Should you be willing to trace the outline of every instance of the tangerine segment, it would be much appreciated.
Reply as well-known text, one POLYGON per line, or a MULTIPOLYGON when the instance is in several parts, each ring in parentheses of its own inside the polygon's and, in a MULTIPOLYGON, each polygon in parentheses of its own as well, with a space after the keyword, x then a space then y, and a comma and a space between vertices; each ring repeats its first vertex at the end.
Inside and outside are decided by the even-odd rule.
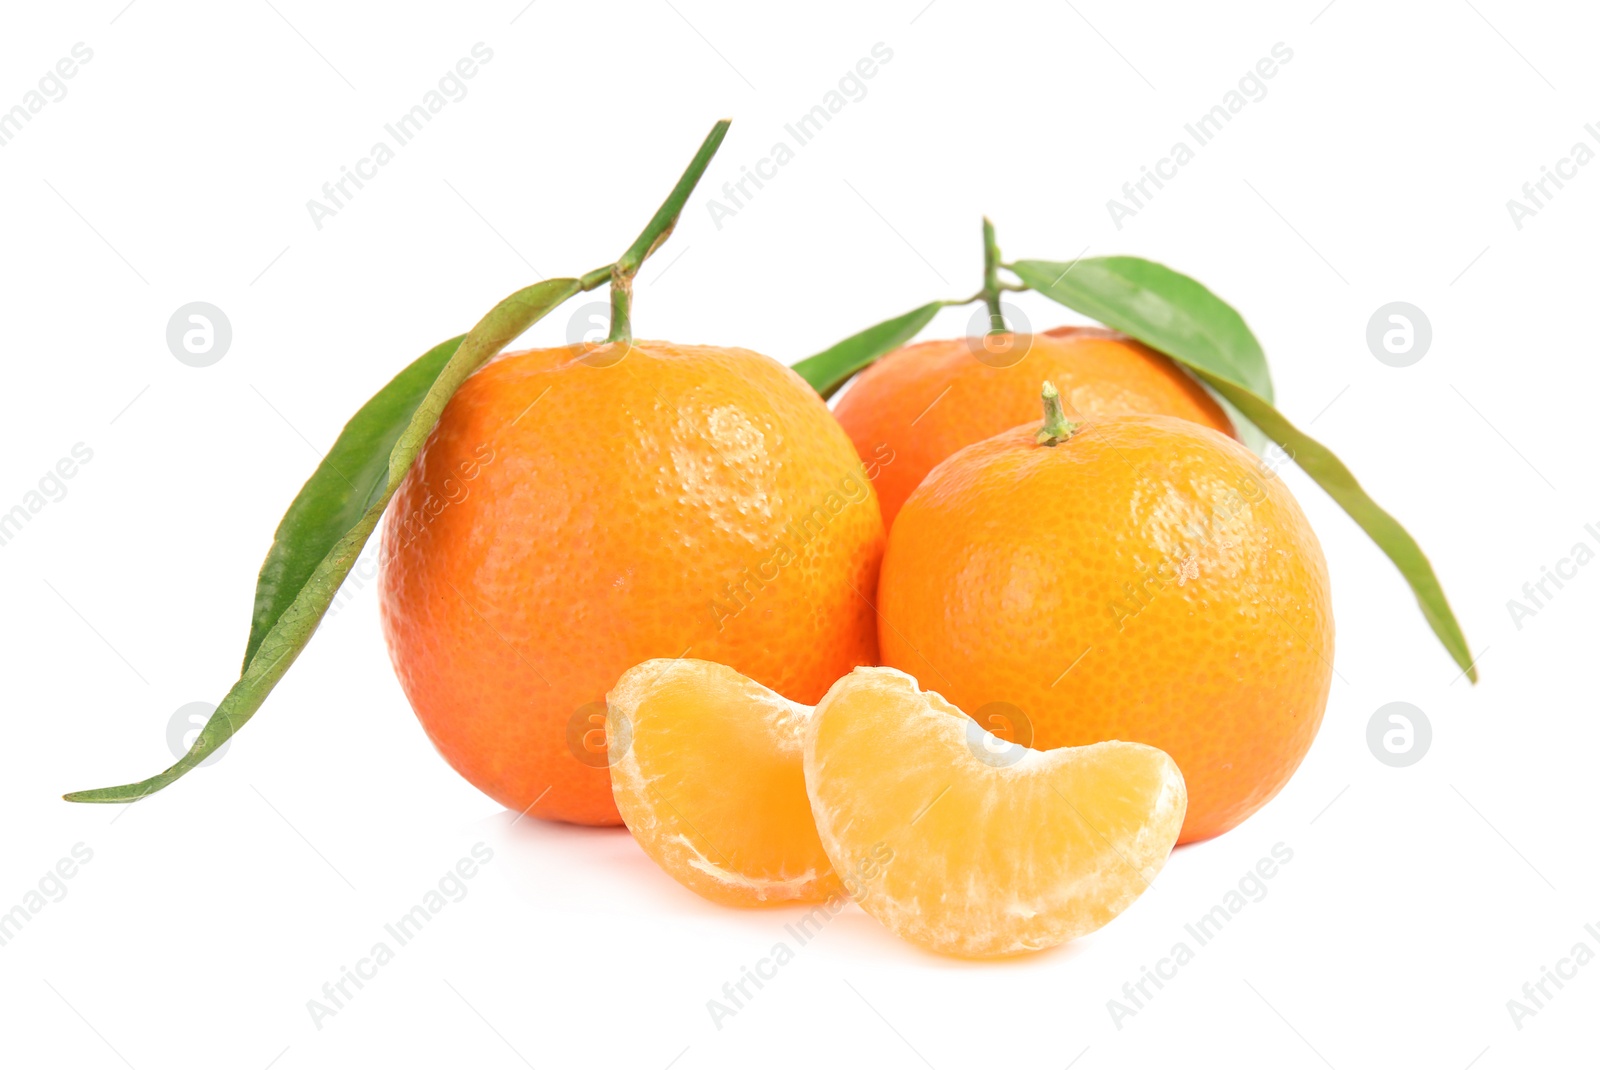
POLYGON ((1115 741, 1042 752, 998 740, 937 693, 921 691, 912 676, 890 668, 858 668, 831 687, 810 720, 804 754, 805 780, 818 833, 834 868, 860 905, 898 936, 935 951, 970 957, 989 957, 1049 948, 1099 928, 1123 911, 1147 888, 1164 864, 1182 827, 1186 806, 1185 781, 1173 760, 1155 747, 1115 741))
POLYGON ((647 854, 670 875, 699 895, 723 905, 746 906, 826 899, 841 889, 812 822, 802 766, 803 736, 813 708, 789 700, 719 663, 692 659, 651 659, 626 672, 607 696, 613 794, 624 822, 647 854))

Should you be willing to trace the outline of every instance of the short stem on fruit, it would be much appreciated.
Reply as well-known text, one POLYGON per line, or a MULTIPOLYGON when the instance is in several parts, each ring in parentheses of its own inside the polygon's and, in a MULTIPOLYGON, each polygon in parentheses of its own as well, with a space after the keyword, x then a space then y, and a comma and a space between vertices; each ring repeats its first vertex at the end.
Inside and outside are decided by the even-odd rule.
POLYGON ((633 276, 631 272, 624 271, 622 265, 612 265, 610 276, 610 294, 611 316, 610 329, 606 342, 627 344, 632 341, 631 330, 631 307, 633 276))
POLYGON ((1057 390, 1051 382, 1044 381, 1042 391, 1042 396, 1045 420, 1043 425, 1036 435, 1036 442, 1041 445, 1054 446, 1068 439, 1077 429, 1079 425, 1067 419, 1057 390))
POLYGON ((998 277, 998 270, 1000 258, 992 222, 985 216, 982 221, 984 252, 984 280, 982 294, 989 312, 990 324, 990 333, 1007 333, 1009 329, 1004 318, 1000 302, 1002 287, 998 277))

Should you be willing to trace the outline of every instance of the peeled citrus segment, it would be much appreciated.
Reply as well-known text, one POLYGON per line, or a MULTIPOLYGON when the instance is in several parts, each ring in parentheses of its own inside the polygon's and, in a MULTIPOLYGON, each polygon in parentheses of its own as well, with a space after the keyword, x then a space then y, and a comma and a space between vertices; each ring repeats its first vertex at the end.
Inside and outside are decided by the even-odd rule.
POLYGON ((812 716, 805 743, 804 772, 816 827, 834 869, 860 905, 898 936, 935 951, 974 958, 1046 949, 1099 928, 1133 903, 1161 870, 1183 825, 1186 789, 1177 765, 1163 752, 1145 745, 1115 741, 1040 752, 996 739, 935 692, 922 692, 913 678, 892 668, 858 668, 831 687, 812 716))
POLYGON ((627 671, 607 696, 613 795, 624 822, 649 856, 680 883, 706 898, 728 906, 824 900, 841 888, 819 840, 811 815, 802 766, 804 735, 813 708, 790 701, 722 664, 692 659, 654 659, 627 671))

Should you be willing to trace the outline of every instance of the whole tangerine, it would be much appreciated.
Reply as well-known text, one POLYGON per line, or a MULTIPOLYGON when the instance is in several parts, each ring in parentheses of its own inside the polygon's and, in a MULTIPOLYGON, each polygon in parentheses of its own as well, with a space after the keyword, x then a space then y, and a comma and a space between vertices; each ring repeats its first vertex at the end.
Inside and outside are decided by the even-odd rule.
POLYGON ((879 587, 881 657, 967 711, 1002 710, 1023 737, 1012 741, 1041 750, 1119 740, 1156 746, 1174 757, 1187 783, 1189 803, 1179 843, 1205 839, 1235 826, 1280 791, 1307 752, 1323 715, 1332 676, 1333 623, 1326 565, 1316 536, 1289 490, 1242 445, 1210 428, 1168 416, 1093 417, 1076 426, 1064 419, 1047 386, 1047 428, 1018 427, 958 451, 935 468, 906 502, 888 540, 879 587))
POLYGON ((403 688, 430 739, 457 772, 507 808, 585 825, 619 823, 608 770, 605 696, 625 670, 650 658, 694 657, 720 662, 795 700, 814 704, 837 678, 877 659, 873 598, 885 534, 874 492, 848 438, 813 390, 788 368, 744 349, 633 341, 506 353, 470 376, 450 402, 392 503, 382 542, 382 620, 391 658, 403 688))

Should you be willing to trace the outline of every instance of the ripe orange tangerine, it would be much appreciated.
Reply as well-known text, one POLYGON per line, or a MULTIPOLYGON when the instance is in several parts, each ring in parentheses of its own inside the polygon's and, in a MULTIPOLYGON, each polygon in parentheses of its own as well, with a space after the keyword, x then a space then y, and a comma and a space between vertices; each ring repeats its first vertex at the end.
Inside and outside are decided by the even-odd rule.
POLYGON ((1162 748, 1183 770, 1190 802, 1180 843, 1212 837, 1237 825, 1281 790, 1306 754, 1322 719, 1331 684, 1334 630, 1327 570, 1317 538, 1288 488, 1242 445, 1208 428, 1170 417, 1133 415, 1067 422, 1047 383, 1047 430, 1028 424, 967 447, 938 465, 906 503, 891 532, 878 590, 883 663, 911 672, 968 711, 1002 702, 1030 727, 1033 747, 1072 747, 1108 739, 1131 740, 1162 748))
POLYGON ((1172 759, 1151 746, 1113 741, 1043 752, 994 740, 958 708, 901 671, 860 667, 831 687, 811 718, 805 741, 804 773, 818 834, 830 860, 862 908, 899 936, 933 951, 968 957, 1002 956, 1052 947, 1105 925, 1145 891, 1163 866, 1182 826, 1186 802, 1184 779, 1172 759))
POLYGON ((692 656, 723 662, 799 701, 812 702, 853 666, 877 661, 873 593, 885 535, 873 490, 848 439, 815 391, 786 366, 746 349, 637 341, 505 353, 469 377, 450 402, 391 504, 383 538, 381 587, 384 631, 397 675, 429 738, 457 771, 504 806, 539 817, 589 824, 618 824, 604 748, 604 697, 624 671, 650 658, 692 656))
POLYGON ((827 899, 841 888, 819 841, 807 797, 802 764, 803 736, 813 708, 792 702, 721 664, 695 659, 652 659, 626 672, 608 695, 612 788, 621 817, 646 853, 681 884, 710 900, 734 907, 827 899))

